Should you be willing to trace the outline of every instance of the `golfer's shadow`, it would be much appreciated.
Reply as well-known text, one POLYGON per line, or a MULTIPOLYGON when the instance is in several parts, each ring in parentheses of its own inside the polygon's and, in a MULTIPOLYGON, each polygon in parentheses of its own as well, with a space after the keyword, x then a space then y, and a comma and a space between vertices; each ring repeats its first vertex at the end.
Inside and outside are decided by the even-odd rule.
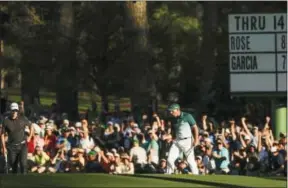
POLYGON ((0 174, 5 174, 6 172, 6 170, 7 166, 5 165, 7 165, 5 161, 5 157, 2 155, 0 155, 0 174))
POLYGON ((163 180, 176 182, 185 183, 191 183, 205 185, 214 187, 229 188, 233 187, 242 188, 249 188, 246 186, 242 186, 230 184, 224 183, 215 182, 207 181, 203 181, 192 179, 193 177, 191 174, 191 180, 190 178, 188 179, 175 176, 171 177, 169 177, 170 175, 157 176, 144 174, 142 175, 134 174, 136 175, 126 175, 129 176, 140 178, 158 179, 163 180))

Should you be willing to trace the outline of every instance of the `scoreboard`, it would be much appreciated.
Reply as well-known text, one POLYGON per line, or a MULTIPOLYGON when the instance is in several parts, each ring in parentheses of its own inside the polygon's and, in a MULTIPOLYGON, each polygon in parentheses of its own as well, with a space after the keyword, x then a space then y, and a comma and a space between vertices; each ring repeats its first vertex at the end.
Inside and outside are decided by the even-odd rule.
POLYGON ((261 93, 265 92, 272 93, 286 93, 287 89, 287 13, 276 13, 274 14, 232 14, 228 16, 229 44, 229 58, 230 80, 230 93, 261 93))

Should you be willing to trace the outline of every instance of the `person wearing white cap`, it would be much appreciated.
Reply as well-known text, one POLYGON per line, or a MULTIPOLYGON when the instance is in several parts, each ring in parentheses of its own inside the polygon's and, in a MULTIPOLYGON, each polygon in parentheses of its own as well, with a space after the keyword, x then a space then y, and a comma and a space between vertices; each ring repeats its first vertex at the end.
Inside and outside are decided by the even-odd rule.
POLYGON ((66 119, 64 119, 59 131, 60 134, 62 134, 62 130, 70 128, 69 127, 69 121, 66 119))
POLYGON ((63 121, 63 126, 68 127, 69 125, 69 120, 65 119, 63 121))
POLYGON ((18 170, 18 165, 20 162, 20 169, 22 174, 26 174, 27 172, 27 154, 28 150, 27 145, 27 141, 30 141, 31 138, 34 133, 34 130, 29 121, 23 116, 21 116, 17 113, 19 113, 19 107, 17 103, 12 103, 10 106, 10 112, 11 110, 10 116, 6 118, 3 122, 1 135, 2 147, 3 153, 7 153, 8 157, 8 161, 10 165, 12 168, 12 173, 16 174, 18 170), (27 136, 26 138, 25 129, 27 125, 30 129, 30 133, 27 139, 27 136), (7 133, 8 135, 8 140, 7 145, 6 147, 5 136, 7 133))
POLYGON ((123 163, 122 174, 134 174, 134 165, 131 161, 130 163, 130 158, 128 154, 125 153, 121 155, 122 163, 123 163))

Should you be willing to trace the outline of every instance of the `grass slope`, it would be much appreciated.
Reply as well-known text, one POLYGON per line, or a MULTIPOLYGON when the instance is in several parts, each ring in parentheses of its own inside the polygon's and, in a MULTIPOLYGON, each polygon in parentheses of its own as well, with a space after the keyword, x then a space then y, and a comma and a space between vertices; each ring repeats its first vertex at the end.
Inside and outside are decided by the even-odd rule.
MULTIPOLYGON (((78 100, 79 108, 78 107, 79 112, 85 112, 91 105, 91 96, 89 93, 83 92, 79 92, 78 100)), ((56 94, 52 92, 40 91, 40 102, 43 107, 50 107, 52 103, 56 102, 56 94)), ((15 101, 21 101, 21 93, 20 89, 14 89, 10 88, 5 90, 5 93, 7 93, 8 99, 8 100, 15 101)), ((100 105, 101 107, 101 103, 97 101, 97 105, 100 105)))
MULTIPOLYGON (((255 177, 243 176, 221 175, 198 176, 184 175, 175 175, 171 176, 167 176, 169 177, 170 181, 188 182, 214 186, 214 185, 218 187, 232 187, 230 186, 235 185, 238 187, 286 187, 286 178, 268 177, 255 177)), ((147 177, 161 179, 168 179, 166 178, 168 177, 164 175, 144 175, 147 177)))
POLYGON ((66 188, 71 187, 71 188, 76 187, 82 188, 87 187, 91 188, 94 187, 160 187, 235 187, 267 187, 286 187, 286 181, 253 177, 237 176, 223 176, 221 175, 205 176, 177 175, 146 175, 124 176, 114 176, 106 174, 60 174, 42 175, 30 174, 25 176, 17 175, 18 176, 11 175, 1 176, 1 182, 0 187, 6 188, 19 187, 23 188, 27 187, 49 187, 53 188, 60 187, 66 188))
MULTIPOLYGON (((190 187, 191 184, 174 182, 168 182, 164 180, 150 179, 143 178, 137 177, 113 176, 108 174, 55 174, 51 175, 41 175, 15 176, 11 175, 2 177, 2 187, 6 188, 19 187, 23 188, 38 187, 49 187, 53 188, 60 187, 66 188, 71 187, 87 188, 98 187, 157 187, 190 187)), ((198 187, 202 185, 192 184, 198 187)))

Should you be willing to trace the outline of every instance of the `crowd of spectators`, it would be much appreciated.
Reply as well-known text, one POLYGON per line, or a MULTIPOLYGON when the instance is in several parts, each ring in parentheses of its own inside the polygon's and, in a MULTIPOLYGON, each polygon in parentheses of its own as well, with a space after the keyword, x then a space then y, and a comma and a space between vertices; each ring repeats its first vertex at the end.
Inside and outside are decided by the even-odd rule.
MULTIPOLYGON (((170 147, 173 141, 169 117, 160 117, 155 112, 151 118, 146 114, 142 114, 142 119, 138 122, 130 115, 120 117, 112 116, 106 117, 106 121, 102 122, 97 118, 91 122, 84 118, 77 122, 70 122, 65 115, 51 113, 46 116, 41 116, 36 120, 30 120, 34 129, 34 135, 28 143, 28 156, 29 171, 33 173, 77 173, 81 172, 90 173, 128 174, 141 173, 166 173, 167 159, 170 147)), ((195 152, 195 160, 198 166, 199 171, 201 175, 219 173, 225 174, 257 176, 260 175, 277 175, 286 176, 287 166, 287 138, 285 133, 281 133, 280 139, 276 140, 271 129, 271 122, 270 117, 263 117, 263 126, 250 124, 249 120, 244 117, 236 121, 232 118, 226 121, 223 121, 216 126, 215 122, 210 120, 207 114, 203 114, 198 121, 200 144, 194 148, 195 152)), ((175 162, 177 168, 174 173, 183 174, 190 174, 191 172, 185 160, 185 155, 181 155, 175 162)), ((30 130, 27 125, 26 132, 28 136, 30 130)))

